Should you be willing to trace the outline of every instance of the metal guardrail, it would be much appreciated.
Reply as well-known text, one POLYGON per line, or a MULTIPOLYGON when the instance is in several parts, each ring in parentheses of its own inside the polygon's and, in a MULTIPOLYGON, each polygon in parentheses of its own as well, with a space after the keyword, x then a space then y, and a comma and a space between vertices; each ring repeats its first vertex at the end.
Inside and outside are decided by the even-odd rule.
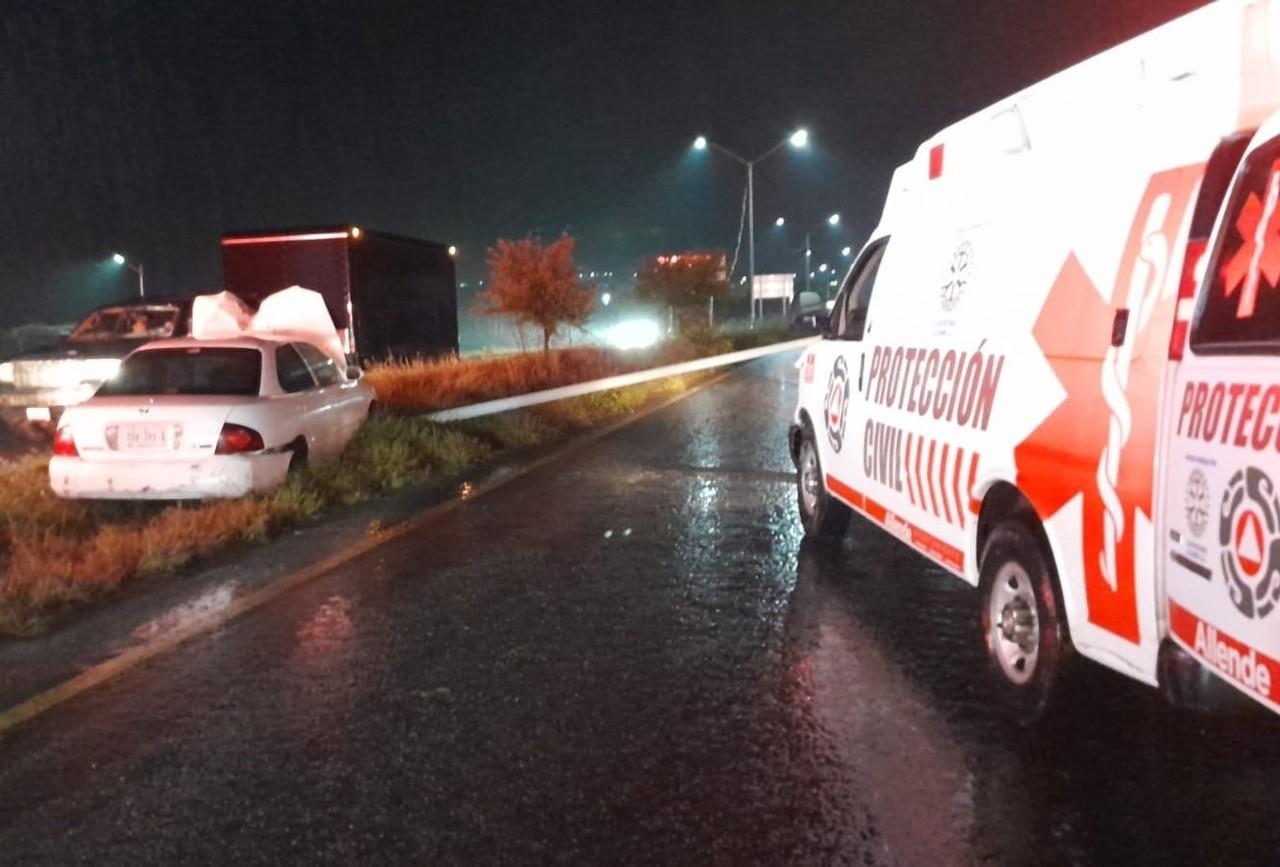
POLYGON ((565 386, 438 411, 427 416, 432 421, 458 421, 481 417, 638 384, 651 381, 740 363, 791 350, 801 349, 819 340, 818 336, 801 339, 718 355, 681 363, 565 386))

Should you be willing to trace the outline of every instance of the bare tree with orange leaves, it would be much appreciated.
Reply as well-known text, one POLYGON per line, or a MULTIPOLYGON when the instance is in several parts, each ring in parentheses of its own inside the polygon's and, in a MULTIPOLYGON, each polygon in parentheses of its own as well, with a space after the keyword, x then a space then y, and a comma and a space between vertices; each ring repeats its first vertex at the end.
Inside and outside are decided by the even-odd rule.
POLYGON ((544 353, 549 351, 550 343, 563 326, 582 327, 595 310, 595 293, 593 287, 581 279, 573 259, 574 239, 566 233, 549 245, 535 237, 514 241, 500 240, 488 251, 487 262, 490 272, 489 288, 480 295, 482 314, 511 316, 520 325, 532 325, 542 332, 544 353))

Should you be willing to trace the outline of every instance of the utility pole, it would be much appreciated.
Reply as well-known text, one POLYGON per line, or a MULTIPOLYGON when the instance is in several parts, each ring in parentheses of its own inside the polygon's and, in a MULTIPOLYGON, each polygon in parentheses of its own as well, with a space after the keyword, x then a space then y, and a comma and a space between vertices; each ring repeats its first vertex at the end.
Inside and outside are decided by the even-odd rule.
POLYGON ((753 181, 754 171, 754 161, 747 164, 748 210, 748 287, 751 307, 750 318, 750 327, 754 329, 756 316, 755 279, 754 212, 754 185, 753 181))

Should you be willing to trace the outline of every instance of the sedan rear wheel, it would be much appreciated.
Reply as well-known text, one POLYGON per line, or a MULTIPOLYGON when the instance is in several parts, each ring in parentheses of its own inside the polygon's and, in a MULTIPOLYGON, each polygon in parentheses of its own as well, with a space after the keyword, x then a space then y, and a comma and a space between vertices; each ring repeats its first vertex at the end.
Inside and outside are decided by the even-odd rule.
POLYGON ((308 458, 306 445, 302 442, 297 442, 290 448, 291 454, 288 470, 289 476, 294 476, 305 470, 308 458))

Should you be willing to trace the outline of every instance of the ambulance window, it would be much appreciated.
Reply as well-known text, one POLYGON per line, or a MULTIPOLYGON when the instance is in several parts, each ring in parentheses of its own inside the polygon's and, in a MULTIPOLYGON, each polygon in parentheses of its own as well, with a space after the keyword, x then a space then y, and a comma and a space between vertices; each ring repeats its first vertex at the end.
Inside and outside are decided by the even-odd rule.
POLYGON ((837 339, 850 340, 861 340, 864 334, 869 306, 879 268, 889 239, 884 238, 869 246, 850 273, 841 293, 841 300, 835 309, 833 334, 837 339))
POLYGON ((1247 160, 1231 197, 1209 271, 1207 289, 1199 307, 1190 339, 1193 350, 1201 354, 1280 352, 1280 139, 1256 150, 1247 160))

